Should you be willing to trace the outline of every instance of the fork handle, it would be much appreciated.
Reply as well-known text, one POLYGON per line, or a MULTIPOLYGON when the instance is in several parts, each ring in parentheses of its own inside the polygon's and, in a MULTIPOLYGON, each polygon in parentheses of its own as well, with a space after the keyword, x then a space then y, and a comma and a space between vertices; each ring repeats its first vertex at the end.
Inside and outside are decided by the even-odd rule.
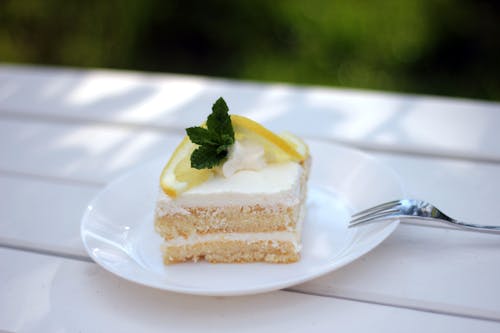
POLYGON ((417 219, 444 223, 458 229, 462 229, 476 232, 492 234, 500 234, 500 226, 491 226, 483 225, 468 223, 449 218, 447 219, 436 218, 426 217, 422 217, 411 215, 401 215, 393 217, 406 217, 412 219, 417 219))
POLYGON ((442 220, 438 220, 438 221, 443 222, 449 225, 454 226, 458 228, 477 232, 493 234, 500 234, 500 226, 492 226, 467 223, 451 219, 451 221, 442 220))

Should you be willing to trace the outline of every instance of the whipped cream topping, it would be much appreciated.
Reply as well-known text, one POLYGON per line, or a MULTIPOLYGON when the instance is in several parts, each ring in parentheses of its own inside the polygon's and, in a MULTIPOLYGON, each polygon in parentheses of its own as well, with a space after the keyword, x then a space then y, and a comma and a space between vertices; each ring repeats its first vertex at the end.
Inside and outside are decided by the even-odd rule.
POLYGON ((265 152, 262 146, 249 141, 237 141, 230 147, 228 160, 224 163, 221 169, 221 172, 224 177, 229 178, 237 172, 243 170, 262 170, 267 164, 264 156, 265 152))

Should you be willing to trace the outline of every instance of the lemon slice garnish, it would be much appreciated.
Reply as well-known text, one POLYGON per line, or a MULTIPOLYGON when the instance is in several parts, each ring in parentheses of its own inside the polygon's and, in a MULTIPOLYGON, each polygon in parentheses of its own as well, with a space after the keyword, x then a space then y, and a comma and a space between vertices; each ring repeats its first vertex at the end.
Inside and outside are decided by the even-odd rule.
POLYGON ((306 143, 300 138, 289 132, 283 132, 279 134, 282 139, 283 139, 294 148, 297 153, 302 157, 300 161, 301 162, 305 160, 309 154, 309 149, 306 143))
POLYGON ((167 164, 165 166, 160 176, 160 186, 167 195, 174 198, 179 194, 187 190, 208 180, 213 174, 213 170, 207 169, 196 169, 191 167, 190 155, 198 147, 191 142, 186 135, 175 150, 167 164))
POLYGON ((299 162, 305 159, 306 156, 297 151, 293 144, 254 121, 245 117, 237 115, 231 115, 231 119, 235 135, 236 140, 249 140, 257 143, 263 146, 265 153, 266 161, 269 163, 273 163, 289 161, 299 162))
MULTIPOLYGON (((298 162, 304 161, 308 155, 308 150, 307 146, 303 141, 292 134, 288 133, 284 133, 280 136, 270 131, 258 123, 245 117, 237 115, 231 115, 231 120, 236 140, 248 140, 259 144, 264 148, 265 158, 268 163, 275 163, 291 161, 298 162)), ((162 172, 160 178, 160 186, 167 195, 174 198, 183 192, 206 181, 214 175, 215 169, 196 169, 191 167, 190 155, 199 146, 192 143, 186 135, 175 150, 162 172)))

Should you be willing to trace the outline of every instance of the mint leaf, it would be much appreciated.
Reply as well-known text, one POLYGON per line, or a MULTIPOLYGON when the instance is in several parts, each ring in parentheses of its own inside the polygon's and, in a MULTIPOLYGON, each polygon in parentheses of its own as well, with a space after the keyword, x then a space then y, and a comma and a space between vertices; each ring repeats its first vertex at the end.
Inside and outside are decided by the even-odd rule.
POLYGON ((219 141, 217 136, 216 136, 211 132, 207 129, 202 127, 191 127, 186 129, 186 132, 191 141, 196 144, 201 145, 212 145, 217 146, 219 141))
POLYGON ((213 146, 201 146, 194 150, 190 158, 191 163, 191 167, 197 169, 208 169, 212 168, 216 166, 220 163, 220 159, 217 153, 217 147, 213 146))
POLYGON ((229 145, 221 145, 216 148, 216 153, 221 156, 226 157, 229 151, 229 145))
POLYGON ((224 134, 228 135, 234 139, 234 134, 230 118, 228 113, 229 109, 226 103, 221 96, 212 106, 212 113, 208 116, 207 121, 207 127, 209 131, 216 133, 220 136, 224 134))
POLYGON ((186 132, 191 141, 199 146, 192 154, 190 158, 191 162, 191 167, 198 169, 212 168, 219 165, 227 156, 231 145, 234 144, 234 131, 232 126, 231 119, 228 113, 229 110, 222 96, 212 105, 212 112, 208 117, 206 123, 206 128, 202 127, 191 127, 186 129, 186 132))
POLYGON ((222 134, 220 140, 221 144, 229 146, 233 144, 235 140, 234 137, 234 133, 233 136, 232 136, 228 134, 222 134))

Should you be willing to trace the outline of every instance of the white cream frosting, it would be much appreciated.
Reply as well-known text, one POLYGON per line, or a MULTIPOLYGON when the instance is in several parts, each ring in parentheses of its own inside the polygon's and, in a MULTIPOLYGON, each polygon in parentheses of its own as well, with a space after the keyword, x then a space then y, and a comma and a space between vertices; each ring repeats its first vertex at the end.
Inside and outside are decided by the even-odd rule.
POLYGON ((184 197, 201 194, 230 193, 263 194, 274 194, 288 190, 294 186, 299 180, 301 167, 298 163, 292 162, 279 163, 271 164, 260 170, 242 170, 227 178, 226 177, 216 176, 201 184, 183 193, 184 197))
POLYGON ((267 164, 265 158, 265 152, 262 146, 246 140, 247 141, 237 141, 231 146, 228 158, 222 167, 221 170, 222 175, 227 178, 230 177, 240 170, 255 170, 257 171, 263 169, 267 164))
POLYGON ((300 190, 300 180, 303 170, 301 166, 295 162, 269 164, 261 170, 245 170, 239 171, 227 178, 217 175, 203 183, 183 193, 175 199, 170 198, 160 188, 157 206, 157 216, 176 213, 189 213, 182 207, 209 206, 248 205, 255 205, 270 206, 278 204, 290 206, 298 203, 298 194, 300 190))

